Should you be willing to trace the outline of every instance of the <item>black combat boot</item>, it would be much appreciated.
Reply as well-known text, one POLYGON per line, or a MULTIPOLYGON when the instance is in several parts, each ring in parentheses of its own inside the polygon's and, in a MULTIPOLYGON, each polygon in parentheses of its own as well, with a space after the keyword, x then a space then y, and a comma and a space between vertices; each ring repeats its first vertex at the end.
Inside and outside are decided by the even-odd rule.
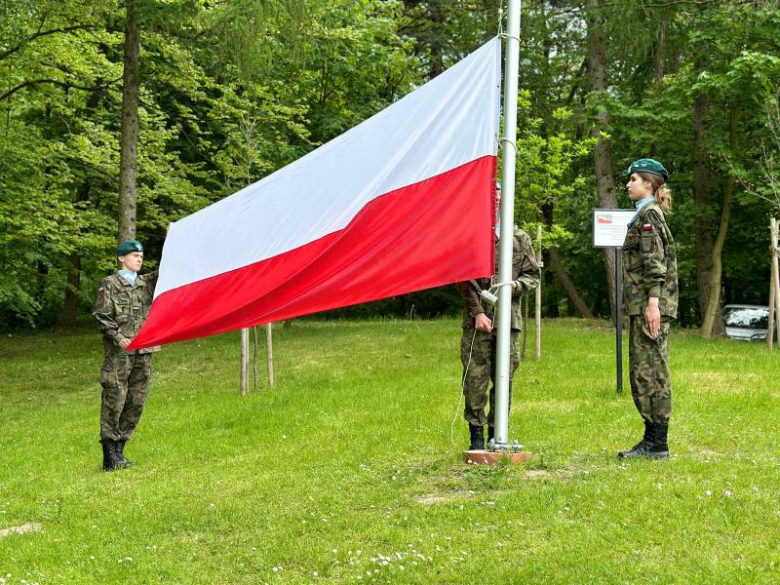
POLYGON ((132 465, 132 461, 128 459, 124 456, 123 451, 126 441, 127 440, 120 440, 115 442, 115 451, 118 459, 123 467, 128 467, 132 465))
POLYGON ((115 442, 109 439, 101 439, 103 454, 103 471, 112 471, 120 467, 120 461, 117 456, 114 445, 115 442))
POLYGON ((484 428, 480 425, 473 425, 469 424, 470 438, 470 445, 469 450, 484 450, 484 428))
POLYGON ((654 423, 654 440, 653 444, 650 448, 647 456, 654 459, 666 459, 670 457, 668 443, 668 423, 654 423))
POLYGON ((646 420, 644 421, 645 429, 643 439, 629 450, 618 452, 618 458, 626 458, 647 457, 652 446, 653 446, 655 439, 654 424, 646 420))

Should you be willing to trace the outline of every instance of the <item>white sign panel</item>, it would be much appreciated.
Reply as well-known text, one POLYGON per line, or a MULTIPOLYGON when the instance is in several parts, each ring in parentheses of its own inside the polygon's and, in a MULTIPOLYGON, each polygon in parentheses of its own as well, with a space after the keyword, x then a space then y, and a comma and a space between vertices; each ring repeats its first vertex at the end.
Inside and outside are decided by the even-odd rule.
POLYGON ((623 246, 629 223, 636 214, 636 210, 614 209, 593 209, 593 233, 594 247, 601 248, 619 248, 623 246))

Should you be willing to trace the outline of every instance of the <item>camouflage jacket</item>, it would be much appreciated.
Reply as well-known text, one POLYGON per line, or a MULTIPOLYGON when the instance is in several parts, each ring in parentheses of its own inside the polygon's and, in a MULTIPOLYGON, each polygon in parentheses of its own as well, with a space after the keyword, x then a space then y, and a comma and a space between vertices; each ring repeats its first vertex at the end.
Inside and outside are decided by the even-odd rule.
MULTIPOLYGON (((522 294, 536 288, 539 283, 539 269, 530 237, 520 229, 515 228, 513 242, 513 256, 512 279, 516 286, 512 296, 511 326, 512 330, 521 330, 522 318, 519 301, 522 294)), ((477 289, 471 281, 458 283, 459 291, 464 300, 463 320, 462 327, 474 329, 475 325, 475 318, 482 312, 493 321, 495 307, 481 298, 477 289)), ((474 281, 481 290, 489 289, 491 284, 491 278, 481 278, 474 281)), ((499 245, 496 239, 495 262, 495 274, 493 281, 498 283, 499 257, 499 245)))
POLYGON ((623 301, 625 310, 628 315, 642 315, 650 297, 658 297, 661 315, 676 318, 678 302, 678 279, 675 243, 661 210, 655 203, 651 203, 640 209, 629 225, 622 251, 623 275, 623 301))
MULTIPOLYGON (((103 279, 98 290, 93 313, 98 323, 98 327, 103 335, 104 347, 107 356, 126 351, 118 346, 119 342, 126 338, 133 339, 137 334, 147 317, 152 301, 158 275, 157 271, 142 275, 138 275, 134 286, 129 284, 118 272, 103 279)), ((145 349, 137 350, 138 353, 150 353, 159 350, 159 346, 145 349)))

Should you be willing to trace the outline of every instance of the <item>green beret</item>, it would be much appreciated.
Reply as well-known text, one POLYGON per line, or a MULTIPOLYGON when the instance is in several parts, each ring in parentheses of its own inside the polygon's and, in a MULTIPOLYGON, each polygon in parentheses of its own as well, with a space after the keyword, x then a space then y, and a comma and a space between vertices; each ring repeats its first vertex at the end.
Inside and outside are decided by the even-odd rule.
POLYGON ((651 158, 644 158, 635 161, 631 164, 627 172, 630 175, 636 172, 644 172, 654 174, 663 177, 666 182, 669 178, 669 173, 661 163, 651 158))
POLYGON ((143 247, 139 241, 133 240, 127 240, 122 243, 116 250, 116 256, 123 256, 129 253, 134 252, 143 252, 143 247))

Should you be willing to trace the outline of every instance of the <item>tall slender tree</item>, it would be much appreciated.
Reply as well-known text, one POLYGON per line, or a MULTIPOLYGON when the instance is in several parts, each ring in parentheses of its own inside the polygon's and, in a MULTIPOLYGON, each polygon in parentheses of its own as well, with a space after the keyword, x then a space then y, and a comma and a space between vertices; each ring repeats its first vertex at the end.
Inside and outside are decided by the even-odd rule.
POLYGON ((138 157, 139 121, 140 80, 139 73, 140 45, 140 30, 138 8, 138 0, 125 0, 124 56, 120 148, 119 207, 118 238, 119 242, 136 238, 138 157))
MULTIPOLYGON (((587 0, 586 20, 587 25, 588 70, 590 86, 590 98, 595 104, 594 126, 590 135, 597 140, 593 150, 593 155, 599 206, 606 208, 617 208, 617 200, 614 167, 610 140, 608 136, 609 130, 609 114, 607 108, 603 102, 608 88, 607 81, 607 68, 602 0, 587 0)), ((615 295, 616 271, 615 256, 612 249, 604 248, 603 253, 603 261, 609 287, 609 294, 612 317, 614 321, 616 302, 615 295)))

